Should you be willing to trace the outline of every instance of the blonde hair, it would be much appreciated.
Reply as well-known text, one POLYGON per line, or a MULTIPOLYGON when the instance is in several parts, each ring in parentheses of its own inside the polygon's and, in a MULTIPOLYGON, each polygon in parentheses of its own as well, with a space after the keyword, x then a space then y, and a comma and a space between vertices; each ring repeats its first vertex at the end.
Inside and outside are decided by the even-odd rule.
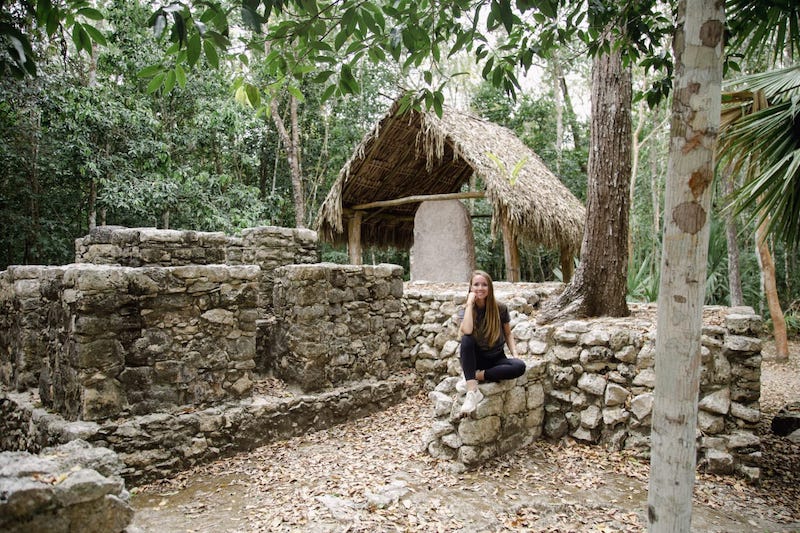
POLYGON ((475 276, 481 276, 487 280, 488 288, 488 292, 486 302, 484 319, 478 328, 473 328, 473 334, 477 339, 485 342, 490 348, 500 339, 501 329, 500 314, 498 305, 495 299, 492 278, 487 272, 480 270, 474 270, 470 276, 468 292, 471 292, 471 288, 475 276))

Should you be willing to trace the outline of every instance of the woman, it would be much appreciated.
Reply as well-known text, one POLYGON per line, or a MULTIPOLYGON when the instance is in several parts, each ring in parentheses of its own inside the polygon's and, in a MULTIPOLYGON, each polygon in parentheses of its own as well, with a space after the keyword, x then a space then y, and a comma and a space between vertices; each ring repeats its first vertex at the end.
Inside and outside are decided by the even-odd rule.
POLYGON ((487 272, 477 270, 472 273, 465 309, 458 313, 462 320, 460 330, 463 335, 461 341, 460 356, 462 368, 466 382, 466 397, 461 409, 461 414, 466 415, 473 412, 484 397, 478 388, 478 383, 514 379, 524 374, 526 367, 525 362, 517 358, 515 341, 511 332, 509 312, 506 305, 495 301, 492 279, 487 272), (504 352, 504 344, 507 344, 513 358, 507 358, 504 352))

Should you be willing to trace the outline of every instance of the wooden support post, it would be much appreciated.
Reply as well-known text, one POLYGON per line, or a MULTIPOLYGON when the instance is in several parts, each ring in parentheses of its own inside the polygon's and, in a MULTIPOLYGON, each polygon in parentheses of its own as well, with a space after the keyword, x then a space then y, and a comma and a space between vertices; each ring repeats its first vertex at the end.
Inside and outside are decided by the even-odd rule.
POLYGON ((516 236, 507 220, 504 220, 502 225, 504 245, 504 254, 506 266, 506 281, 513 282, 517 282, 521 281, 521 272, 520 259, 516 236))
POLYGON ((350 264, 358 265, 362 264, 361 228, 363 213, 357 210, 348 221, 348 254, 350 264))
POLYGON ((574 271, 574 266, 573 257, 569 250, 563 247, 560 252, 560 260, 562 275, 562 279, 563 283, 568 283, 571 279, 573 275, 574 271))

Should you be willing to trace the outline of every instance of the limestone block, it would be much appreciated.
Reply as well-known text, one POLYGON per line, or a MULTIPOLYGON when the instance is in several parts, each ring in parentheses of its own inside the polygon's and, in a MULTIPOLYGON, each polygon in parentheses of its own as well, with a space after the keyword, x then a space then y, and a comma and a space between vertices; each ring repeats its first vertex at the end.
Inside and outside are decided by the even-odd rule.
POLYGON ((708 449, 705 453, 705 466, 709 472, 717 474, 729 474, 733 472, 734 468, 734 460, 732 455, 715 449, 708 449))
POLYGON ((555 367, 552 371, 552 383, 554 387, 561 389, 569 388, 576 383, 577 377, 572 367, 555 367))
POLYGON ((485 395, 483 400, 478 405, 475 412, 475 418, 481 418, 493 415, 502 415, 504 410, 505 395, 496 394, 491 396, 485 395))
POLYGON ((628 422, 631 413, 622 407, 615 407, 613 408, 606 408, 602 410, 603 422, 606 426, 613 427, 628 422))
POLYGON ((655 346, 654 342, 648 342, 640 349, 636 359, 636 365, 637 369, 649 369, 655 366, 655 346))
POLYGON ((583 428, 594 429, 598 427, 602 419, 603 421, 603 415, 600 409, 594 405, 590 405, 580 413, 580 423, 583 428))
POLYGON ((527 389, 527 409, 532 410, 541 407, 544 403, 545 397, 544 390, 543 386, 539 383, 535 383, 530 385, 527 389))
POLYGON ((459 426, 458 433, 465 445, 472 445, 487 444, 496 441, 499 435, 501 424, 501 420, 499 416, 488 416, 481 419, 464 419, 459 426))
POLYGON ((444 416, 449 414, 453 406, 453 400, 451 396, 442 392, 436 391, 429 392, 429 399, 433 402, 434 416, 444 416))
POLYGON ((652 368, 645 368, 639 372, 633 380, 633 385, 646 387, 651 389, 655 387, 656 378, 655 374, 655 370, 652 368))
POLYGON ((463 445, 463 441, 458 434, 454 432, 450 432, 441 437, 441 442, 446 446, 453 449, 457 449, 463 445))
POLYGON ((588 322, 579 320, 571 320, 573 321, 568 321, 562 326, 563 331, 574 333, 579 333, 579 334, 588 332, 590 330, 590 326, 588 322))
POLYGON ((544 355, 547 351, 549 347, 548 343, 539 340, 532 339, 528 341, 528 347, 527 352, 532 355, 544 355))
POLYGON ((698 411, 697 425, 700 430, 707 434, 720 434, 724 429, 724 418, 721 416, 717 416, 706 411, 698 411))
POLYGON ((515 326, 512 331, 514 336, 515 340, 523 341, 527 341, 531 340, 534 336, 535 332, 535 323, 528 321, 522 321, 515 326))
POLYGON ((570 435, 577 440, 593 443, 598 440, 598 432, 594 431, 581 426, 574 430, 570 435))
POLYGON ((550 353, 554 355, 557 359, 557 360, 565 363, 569 363, 574 362, 579 360, 580 354, 580 349, 576 347, 570 347, 564 346, 560 344, 556 344, 551 348, 550 353))
POLYGON ((651 414, 654 401, 654 397, 652 393, 645 393, 632 398, 630 410, 638 420, 642 420, 651 414))
POLYGON ((728 413, 730 409, 731 401, 730 388, 724 388, 703 397, 698 404, 698 409, 714 413, 724 415, 728 413))
POLYGON ((627 345, 622 347, 622 348, 615 352, 614 356, 616 359, 625 363, 634 363, 637 359, 638 351, 636 347, 632 345, 627 345))
POLYGON ((737 451, 737 453, 745 453, 748 451, 755 451, 759 450, 761 445, 759 437, 751 433, 740 431, 736 431, 731 434, 728 439, 728 449, 737 451))
POLYGON ((745 421, 746 422, 754 424, 759 422, 761 418, 761 414, 760 410, 747 407, 737 402, 732 402, 730 408, 730 414, 735 417, 745 421))
MULTIPOLYGON (((761 332, 762 326, 762 321, 761 317, 754 313, 752 309, 746 308, 740 308, 745 313, 729 313, 725 319, 725 326, 732 334, 747 335, 757 335, 761 332)), ((731 311, 740 310, 732 307, 731 311)))
POLYGON ((623 404, 627 401, 627 399, 630 394, 629 390, 615 383, 609 383, 606 388, 605 392, 604 401, 606 406, 611 407, 623 404))
POLYGON ((725 335, 724 348, 728 351, 736 352, 755 353, 760 352, 762 344, 759 338, 748 337, 737 335, 725 335))
POLYGON ((507 393, 503 410, 506 415, 513 414, 522 412, 527 408, 527 398, 525 388, 519 386, 512 389, 507 393))
POLYGON ((604 329, 599 329, 592 329, 587 332, 580 335, 579 339, 579 343, 584 346, 608 346, 610 341, 610 335, 608 331, 604 329))
POLYGON ((577 386, 582 390, 590 394, 601 396, 604 394, 607 384, 607 380, 603 375, 584 373, 579 378, 577 386))
POLYGON ((569 429, 568 423, 565 417, 559 414, 554 414, 552 415, 548 415, 545 419, 544 432, 549 438, 558 439, 565 435, 569 429))

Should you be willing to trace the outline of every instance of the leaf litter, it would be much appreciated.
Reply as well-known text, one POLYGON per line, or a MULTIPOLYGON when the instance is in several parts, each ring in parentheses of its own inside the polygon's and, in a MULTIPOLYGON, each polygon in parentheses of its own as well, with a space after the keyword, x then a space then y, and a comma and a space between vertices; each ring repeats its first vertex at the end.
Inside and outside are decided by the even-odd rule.
MULTIPOLYGON (((255 450, 207 464, 134 490, 134 531, 257 532, 349 532, 384 531, 423 532, 490 531, 585 532, 638 532, 646 529, 648 462, 626 451, 618 452, 565 440, 554 442, 540 440, 470 471, 458 471, 450 462, 432 459, 422 448, 423 436, 431 420, 430 403, 424 393, 381 412, 331 428, 266 445, 255 450)), ((751 486, 737 477, 697 473, 693 509, 693 531, 800 531, 800 446, 769 432, 771 418, 783 404, 797 400, 800 393, 800 342, 793 342, 789 362, 770 360, 770 343, 765 343, 762 371, 761 484, 751 486)))

